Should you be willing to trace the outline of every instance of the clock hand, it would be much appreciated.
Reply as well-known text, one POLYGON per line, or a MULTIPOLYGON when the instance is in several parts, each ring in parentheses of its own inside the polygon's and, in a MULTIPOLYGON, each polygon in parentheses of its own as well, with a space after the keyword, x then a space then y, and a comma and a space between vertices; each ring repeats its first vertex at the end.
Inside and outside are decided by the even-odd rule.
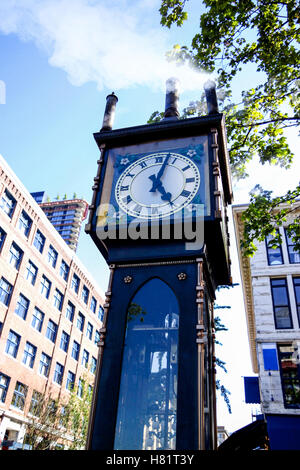
POLYGON ((167 201, 172 205, 173 203, 171 202, 172 194, 170 192, 166 192, 166 191, 161 182, 162 181, 159 181, 157 186, 157 190, 162 194, 161 197, 162 200, 167 201))
POLYGON ((157 175, 155 176, 154 174, 148 177, 151 179, 153 184, 152 185, 152 189, 151 187, 150 192, 155 192, 158 187, 160 182, 160 178, 161 178, 164 172, 166 166, 170 157, 170 154, 168 154, 163 163, 157 175))

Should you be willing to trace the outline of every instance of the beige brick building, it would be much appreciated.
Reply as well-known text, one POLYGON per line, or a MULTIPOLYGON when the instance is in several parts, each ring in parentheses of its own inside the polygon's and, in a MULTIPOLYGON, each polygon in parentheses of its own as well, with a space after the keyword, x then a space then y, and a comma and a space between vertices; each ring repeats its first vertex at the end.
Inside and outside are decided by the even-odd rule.
POLYGON ((0 442, 6 439, 22 443, 25 431, 25 421, 36 392, 42 393, 50 390, 54 397, 70 394, 68 387, 70 383, 79 384, 80 378, 87 375, 90 385, 94 383, 100 329, 103 310, 102 305, 104 300, 103 293, 76 255, 67 245, 52 225, 45 214, 0 155, 0 442))

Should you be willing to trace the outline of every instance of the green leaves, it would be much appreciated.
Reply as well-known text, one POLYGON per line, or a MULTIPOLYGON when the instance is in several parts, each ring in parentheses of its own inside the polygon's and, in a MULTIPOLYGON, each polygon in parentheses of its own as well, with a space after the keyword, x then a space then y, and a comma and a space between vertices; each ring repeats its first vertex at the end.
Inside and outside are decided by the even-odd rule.
MULTIPOLYGON (((283 2, 275 0, 238 1, 224 0, 202 0, 207 10, 200 16, 200 30, 191 40, 191 47, 176 45, 167 55, 169 60, 188 64, 205 71, 217 73, 217 88, 219 93, 223 93, 224 99, 219 102, 220 111, 225 114, 230 159, 233 176, 240 178, 247 178, 247 164, 257 155, 261 164, 279 165, 283 168, 290 168, 294 156, 283 131, 287 128, 299 126, 300 120, 300 27, 299 6, 297 0, 287 0, 283 2), (250 87, 244 90, 239 102, 232 102, 232 93, 233 81, 238 78, 245 65, 255 65, 261 83, 253 87, 249 76, 250 87)), ((175 0, 162 0, 160 11, 162 25, 169 27, 174 24, 180 27, 187 17, 184 11, 185 1, 175 0)), ((269 205, 261 199, 263 192, 260 197, 251 200, 251 209, 246 213, 254 217, 250 224, 256 220, 255 232, 257 236, 264 237, 265 232, 262 212, 278 209, 276 204, 269 205)), ((193 103, 183 111, 182 119, 196 115, 206 114, 204 94, 199 101, 193 103)), ((255 239, 246 235, 244 250, 250 254, 255 250, 255 239)), ((283 201, 287 202, 294 192, 289 192, 281 198, 273 199, 279 203, 283 201)), ((155 119, 161 118, 157 111, 155 119)))
MULTIPOLYGON (((280 233, 275 229, 287 222, 287 216, 295 210, 293 204, 300 195, 300 184, 294 191, 288 191, 286 195, 279 197, 272 198, 272 192, 263 190, 258 184, 252 192, 249 206, 243 214, 242 219, 244 222, 244 228, 243 239, 241 243, 241 248, 245 256, 253 256, 257 250, 255 240, 262 241, 270 234, 274 237, 272 244, 274 248, 279 246, 282 240, 280 233)), ((294 218, 294 221, 287 227, 287 232, 295 244, 295 250, 300 251, 300 216, 294 218)))

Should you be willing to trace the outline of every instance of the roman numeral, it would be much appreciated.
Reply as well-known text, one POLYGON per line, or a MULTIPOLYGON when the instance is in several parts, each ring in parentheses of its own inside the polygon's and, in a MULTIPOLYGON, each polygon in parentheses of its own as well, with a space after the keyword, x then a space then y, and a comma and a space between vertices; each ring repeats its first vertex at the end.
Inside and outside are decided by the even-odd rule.
POLYGON ((178 158, 174 158, 174 161, 173 159, 172 164, 174 164, 177 159, 178 158))
POLYGON ((147 167, 147 165, 145 161, 143 161, 138 164, 142 167, 140 168, 143 168, 147 167))
POLYGON ((132 200, 131 196, 129 194, 128 196, 123 198, 122 201, 124 204, 129 204, 132 200))
POLYGON ((125 186, 121 186, 120 189, 122 191, 127 191, 129 189, 129 185, 125 186))
POLYGON ((127 176, 132 178, 136 175, 128 173, 126 174, 126 178, 127 176))
POLYGON ((184 197, 188 197, 191 193, 190 191, 185 190, 184 189, 180 195, 184 197))
POLYGON ((142 206, 138 205, 136 205, 133 210, 135 212, 140 213, 142 209, 142 206))
POLYGON ((186 183, 194 182, 195 180, 195 178, 193 177, 189 178, 187 178, 186 181, 186 183))
POLYGON ((163 161, 163 157, 156 157, 155 159, 155 163, 162 163, 163 161))
POLYGON ((185 171, 190 168, 190 165, 185 166, 187 167, 182 168, 182 171, 185 171))

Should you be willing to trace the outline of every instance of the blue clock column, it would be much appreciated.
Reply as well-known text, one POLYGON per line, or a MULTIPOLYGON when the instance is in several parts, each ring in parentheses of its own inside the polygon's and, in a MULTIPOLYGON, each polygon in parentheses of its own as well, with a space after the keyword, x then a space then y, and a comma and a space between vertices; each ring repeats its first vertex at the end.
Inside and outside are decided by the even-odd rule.
MULTIPOLYGON (((231 283, 228 233, 226 209, 231 202, 231 187, 224 118, 218 111, 214 86, 210 83, 206 85, 208 112, 206 116, 179 121, 177 80, 172 79, 167 86, 165 118, 158 123, 114 130, 111 127, 116 99, 114 94, 108 96, 102 129, 94 137, 101 152, 93 188, 93 197, 86 229, 109 266, 110 278, 105 300, 103 324, 100 331, 99 352, 88 435, 87 448, 96 450, 211 450, 217 447, 216 406, 214 307, 215 293, 217 286, 231 283), (177 218, 181 211, 174 212, 170 218, 156 220, 159 236, 131 238, 119 230, 109 232, 109 221, 104 209, 115 202, 116 187, 119 177, 118 162, 166 152, 174 152, 192 159, 199 173, 200 186, 188 209, 189 219, 193 226, 202 225, 204 235, 201 240, 190 239, 184 229, 184 219, 177 218), (106 237, 100 236, 99 226, 107 228, 106 237), (202 207, 201 218, 195 209, 197 205, 202 207)), ((138 221, 141 225, 147 226, 154 222, 150 219, 138 221)), ((168 162, 164 165, 154 173, 161 176, 168 162)))

